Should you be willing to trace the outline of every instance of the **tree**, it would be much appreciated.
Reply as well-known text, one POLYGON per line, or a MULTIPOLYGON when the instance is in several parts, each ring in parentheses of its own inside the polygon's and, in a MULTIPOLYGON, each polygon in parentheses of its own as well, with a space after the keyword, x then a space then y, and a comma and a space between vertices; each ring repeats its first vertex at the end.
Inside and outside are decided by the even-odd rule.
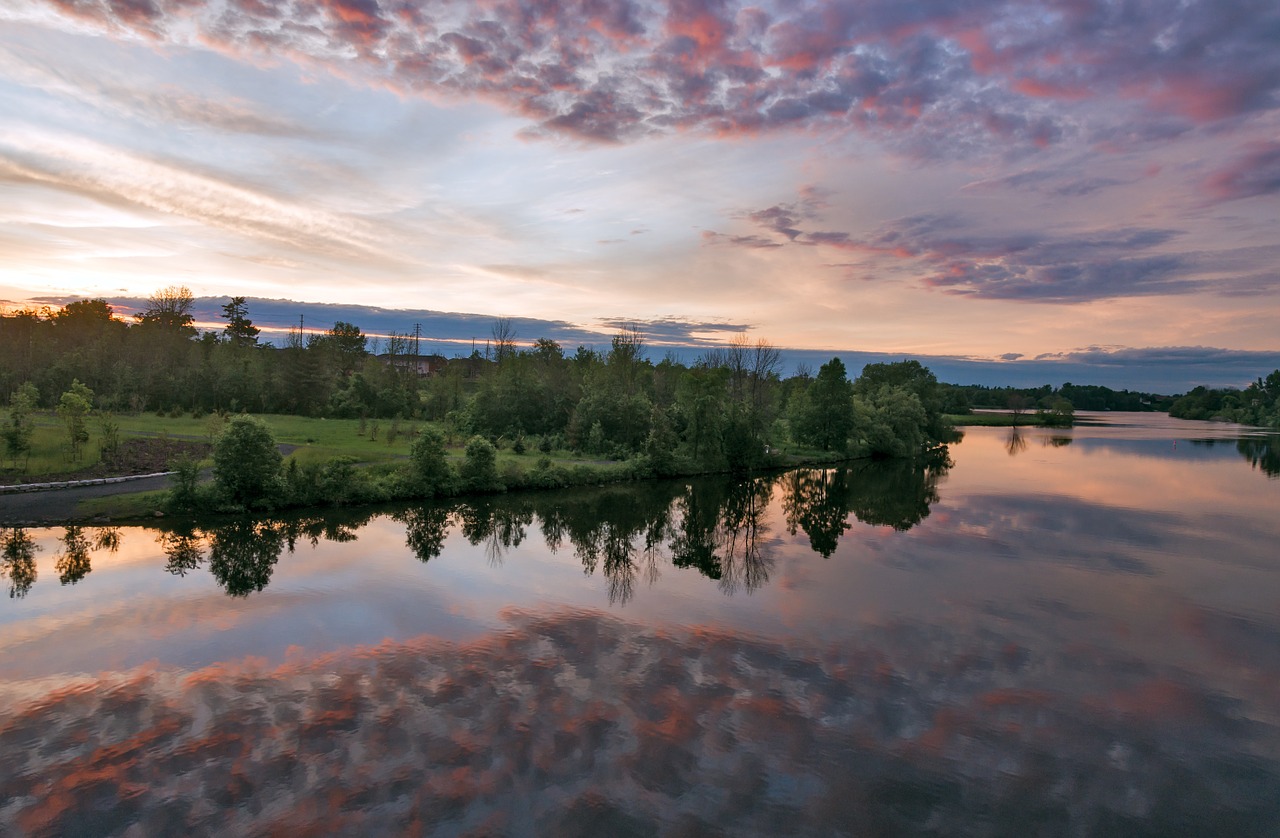
POLYGON ((496 448, 487 440, 480 436, 474 436, 467 443, 464 453, 464 459, 460 471, 460 475, 466 488, 473 491, 489 491, 503 488, 498 480, 496 465, 496 448))
POLYGON ((233 502, 248 505, 268 498, 276 486, 282 463, 282 458, 272 432, 262 421, 252 417, 242 415, 232 418, 215 443, 213 451, 215 485, 233 502))
POLYGON ((66 427, 71 458, 75 461, 79 459, 84 445, 89 439, 86 418, 91 410, 94 395, 92 391, 77 379, 73 379, 72 385, 60 398, 56 411, 66 427))
POLYGON ((34 433, 34 422, 31 415, 37 403, 38 391, 33 383, 25 382, 10 401, 9 417, 4 427, 2 433, 4 439, 6 456, 15 467, 18 457, 29 457, 32 437, 34 433))
POLYGON ((915 395, 925 414, 924 432, 927 438, 935 442, 945 442, 953 438, 953 430, 942 414, 946 396, 932 371, 915 360, 905 360, 900 362, 867 364, 854 384, 853 389, 855 396, 873 397, 885 387, 904 388, 915 395))
POLYGON ((818 374, 809 388, 797 397, 792 412, 792 433, 797 442, 827 451, 841 450, 846 446, 853 426, 852 401, 852 386, 848 379, 845 366, 837 356, 820 367, 818 374))
POLYGON ((154 293, 148 300, 147 308, 136 317, 140 324, 154 327, 191 337, 197 335, 193 317, 194 297, 190 289, 184 286, 169 286, 154 293))
POLYGON ((412 444, 409 455, 411 480, 417 492, 426 497, 443 493, 452 480, 452 471, 446 459, 444 438, 434 430, 426 428, 412 444))
POLYGON ((242 296, 231 297, 231 301, 222 307, 223 313, 222 317, 227 320, 227 325, 224 329, 224 335, 231 344, 238 347, 256 345, 260 331, 247 316, 247 307, 246 298, 242 296))

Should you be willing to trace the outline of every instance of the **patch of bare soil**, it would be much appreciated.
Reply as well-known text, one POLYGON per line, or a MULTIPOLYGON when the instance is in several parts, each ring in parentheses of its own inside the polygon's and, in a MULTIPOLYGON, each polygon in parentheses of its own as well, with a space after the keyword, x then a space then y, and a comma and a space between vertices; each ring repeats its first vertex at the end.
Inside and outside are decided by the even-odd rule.
POLYGON ((0 473, 0 485, 69 481, 154 473, 170 470, 173 462, 185 456, 195 460, 207 457, 211 447, 208 442, 160 437, 129 438, 121 443, 115 453, 90 466, 71 472, 59 472, 55 474, 22 474, 15 472, 0 473))

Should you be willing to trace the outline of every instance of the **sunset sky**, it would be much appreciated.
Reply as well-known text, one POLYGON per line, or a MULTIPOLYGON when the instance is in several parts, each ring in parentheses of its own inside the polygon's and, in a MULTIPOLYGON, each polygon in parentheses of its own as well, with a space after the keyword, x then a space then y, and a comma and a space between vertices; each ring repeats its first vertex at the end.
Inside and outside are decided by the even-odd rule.
POLYGON ((0 4, 0 301, 73 296, 141 296, 177 283, 202 296, 232 295, 553 320, 606 334, 624 320, 684 342, 726 339, 741 332, 782 347, 1029 361, 1098 358, 1235 364, 1264 373, 1280 359, 1280 9, 1275 0, 985 2, 978 0, 820 0, 813 2, 438 0, 222 0, 6 0, 0 4))

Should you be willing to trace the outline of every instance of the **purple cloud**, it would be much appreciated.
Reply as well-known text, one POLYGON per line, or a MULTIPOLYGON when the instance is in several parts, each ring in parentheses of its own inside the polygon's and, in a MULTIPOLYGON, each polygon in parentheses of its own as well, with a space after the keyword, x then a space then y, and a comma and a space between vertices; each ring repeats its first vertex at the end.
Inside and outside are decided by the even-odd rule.
POLYGON ((1280 192, 1280 142, 1261 142, 1250 145, 1247 152, 1206 178, 1203 185, 1204 189, 1214 200, 1223 201, 1236 200, 1280 192))
POLYGON ((530 135, 562 135, 593 142, 622 142, 670 130, 729 136, 790 129, 862 132, 907 155, 934 159, 989 154, 1022 154, 1075 137, 1115 145, 1141 143, 1203 125, 1276 109, 1280 87, 1280 7, 1269 0, 1136 0, 1123 4, 1076 0, 961 2, 957 0, 826 0, 756 7, 736 0, 664 0, 646 5, 628 0, 497 0, 469 5, 432 0, 325 0, 321 2, 236 0, 215 8, 182 0, 27 0, 111 32, 126 32, 163 42, 201 42, 235 54, 272 53, 358 73, 400 89, 487 100, 531 120, 530 135), (1124 134, 1112 130, 1116 108, 1129 108, 1124 134))

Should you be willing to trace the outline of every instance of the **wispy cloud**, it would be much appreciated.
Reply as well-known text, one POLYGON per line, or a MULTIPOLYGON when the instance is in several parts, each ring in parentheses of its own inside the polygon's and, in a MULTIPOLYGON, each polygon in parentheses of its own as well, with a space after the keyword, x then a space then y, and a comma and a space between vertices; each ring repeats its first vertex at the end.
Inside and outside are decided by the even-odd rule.
POLYGON ((87 140, 73 140, 36 133, 15 133, 0 141, 0 181, 39 184, 106 203, 174 215, 252 237, 341 258, 388 260, 381 235, 361 220, 290 202, 214 174, 197 172, 186 165, 132 154, 87 140))

